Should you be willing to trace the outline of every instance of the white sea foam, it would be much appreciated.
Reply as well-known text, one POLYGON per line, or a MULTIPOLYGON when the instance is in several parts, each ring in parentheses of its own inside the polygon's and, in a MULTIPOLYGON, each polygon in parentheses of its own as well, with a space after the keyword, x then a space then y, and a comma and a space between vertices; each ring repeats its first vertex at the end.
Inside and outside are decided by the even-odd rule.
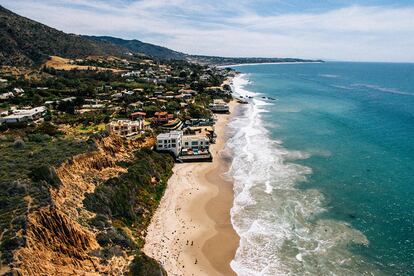
POLYGON ((399 89, 395 88, 388 87, 384 87, 372 84, 356 83, 355 83, 350 86, 338 85, 331 85, 332 87, 339 88, 345 90, 355 90, 359 88, 367 89, 385 93, 395 94, 409 96, 414 96, 414 93, 410 92, 400 91, 399 89))
POLYGON ((319 74, 319 76, 327 78, 339 78, 339 75, 331 74, 319 74))
MULTIPOLYGON (((336 275, 347 275, 355 269, 369 270, 366 265, 347 250, 347 243, 352 242, 367 245, 367 240, 361 233, 338 221, 316 219, 317 215, 325 211, 323 207, 324 196, 315 189, 297 189, 297 183, 306 181, 307 176, 312 173, 311 168, 293 163, 294 160, 310 158, 309 152, 290 151, 283 147, 281 141, 272 140, 262 121, 261 114, 266 111, 266 102, 256 99, 250 104, 239 107, 244 110, 229 123, 233 133, 227 144, 228 149, 234 154, 229 174, 234 178, 234 202, 231 212, 232 223, 240 238, 240 244, 231 266, 238 275, 326 275, 330 273, 336 275)), ((248 83, 248 75, 242 75, 235 78, 233 82, 235 93, 242 96, 259 94, 248 91, 244 88, 248 83)))
POLYGON ((414 96, 414 93, 410 92, 400 91, 399 89, 395 88, 388 87, 384 87, 372 84, 356 83, 355 83, 350 86, 336 85, 330 85, 333 87, 342 89, 347 90, 354 90, 360 88, 361 88, 378 91, 378 92, 394 94, 409 96, 414 96))

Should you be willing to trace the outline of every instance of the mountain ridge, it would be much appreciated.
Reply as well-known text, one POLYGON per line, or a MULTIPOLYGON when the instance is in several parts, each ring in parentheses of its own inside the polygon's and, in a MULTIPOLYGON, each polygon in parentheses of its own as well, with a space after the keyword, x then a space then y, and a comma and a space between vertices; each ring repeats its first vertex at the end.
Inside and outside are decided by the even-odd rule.
POLYGON ((127 49, 109 43, 92 41, 85 39, 81 36, 73 34, 68 34, 43 24, 16 14, 0 5, 0 65, 38 66, 50 56, 55 55, 71 58, 90 55, 116 55, 120 56, 124 55, 127 49))
POLYGON ((155 59, 170 60, 184 60, 197 63, 211 65, 223 65, 253 63, 286 62, 321 62, 321 60, 307 60, 294 58, 232 57, 225 57, 198 55, 190 55, 161 46, 141 41, 136 39, 130 40, 109 36, 101 36, 69 34, 25 17, 19 15, 7 9, 0 5, 0 65, 37 67, 42 64, 50 56, 60 56, 66 58, 78 58, 90 56, 110 56, 127 57, 133 54, 142 54, 155 59))
POLYGON ((108 42, 125 48, 133 52, 138 53, 142 53, 151 57, 162 59, 176 59, 180 60, 185 59, 190 55, 184 53, 169 49, 169 48, 149 43, 144 42, 137 39, 128 40, 120 38, 109 36, 83 36, 87 38, 98 41, 108 42))

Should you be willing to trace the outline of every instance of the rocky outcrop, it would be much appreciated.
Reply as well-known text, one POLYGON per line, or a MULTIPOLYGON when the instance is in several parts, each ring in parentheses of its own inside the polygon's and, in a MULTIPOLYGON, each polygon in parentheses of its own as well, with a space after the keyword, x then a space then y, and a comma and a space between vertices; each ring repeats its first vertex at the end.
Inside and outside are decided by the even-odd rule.
POLYGON ((127 161, 133 158, 133 152, 141 147, 150 145, 154 142, 150 140, 143 142, 128 142, 118 137, 109 136, 95 140, 96 151, 76 156, 65 162, 56 169, 56 173, 61 182, 59 186, 50 188, 51 204, 29 212, 27 216, 26 228, 18 234, 24 238, 24 245, 13 253, 12 272, 19 275, 87 275, 102 274, 119 275, 127 270, 133 257, 129 257, 125 252, 119 252, 108 258, 103 257, 99 252, 101 248, 97 241, 95 229, 86 222, 96 215, 82 207, 86 193, 92 193, 99 184, 126 171, 127 170, 117 164, 121 161, 127 161))
POLYGON ((80 271, 99 272, 99 260, 88 255, 92 250, 98 249, 99 245, 96 241, 93 233, 85 229, 78 223, 74 221, 56 207, 48 206, 29 215, 26 233, 26 246, 15 252, 14 257, 14 263, 15 271, 23 275, 29 275, 71 273, 78 274, 80 271))

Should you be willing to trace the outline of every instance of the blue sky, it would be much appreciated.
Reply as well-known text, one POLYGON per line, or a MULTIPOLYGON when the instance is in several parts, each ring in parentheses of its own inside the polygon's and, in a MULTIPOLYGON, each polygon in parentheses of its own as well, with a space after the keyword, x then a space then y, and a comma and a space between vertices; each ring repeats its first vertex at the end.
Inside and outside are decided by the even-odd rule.
POLYGON ((230 0, 226 1, 210 0, 34 0, 0 0, 1 4, 15 12, 61 30, 77 34, 108 35, 130 39, 134 38, 168 47, 185 53, 227 56, 252 56, 318 58, 330 60, 370 61, 407 61, 414 62, 414 0, 367 0, 363 1, 349 0, 328 0, 322 1, 300 0, 230 0))

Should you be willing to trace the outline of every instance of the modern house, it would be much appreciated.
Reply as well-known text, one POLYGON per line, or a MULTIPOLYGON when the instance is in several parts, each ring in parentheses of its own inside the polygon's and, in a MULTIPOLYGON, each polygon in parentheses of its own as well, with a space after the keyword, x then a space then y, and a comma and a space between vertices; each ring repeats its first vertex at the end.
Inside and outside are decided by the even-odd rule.
POLYGON ((172 132, 159 134, 157 137, 156 149, 159 151, 167 151, 173 153, 176 158, 181 161, 210 161, 212 157, 209 151, 210 139, 204 135, 183 135, 183 131, 170 131, 172 132))
POLYGON ((219 113, 227 113, 229 112, 229 108, 228 104, 224 102, 224 101, 220 99, 215 99, 212 104, 209 105, 209 107, 212 112, 219 113))
POLYGON ((182 142, 183 132, 181 131, 170 131, 172 132, 159 134, 157 137, 156 149, 159 151, 168 151, 173 153, 176 158, 180 155, 182 148, 182 142))
POLYGON ((118 135, 118 136, 127 137, 133 136, 139 134, 145 127, 144 120, 140 119, 133 121, 126 119, 119 119, 111 121, 107 126, 107 129, 110 133, 118 135))
POLYGON ((209 147, 209 138, 203 135, 184 135, 183 138, 183 148, 188 149, 198 149, 196 150, 208 149, 209 147))

